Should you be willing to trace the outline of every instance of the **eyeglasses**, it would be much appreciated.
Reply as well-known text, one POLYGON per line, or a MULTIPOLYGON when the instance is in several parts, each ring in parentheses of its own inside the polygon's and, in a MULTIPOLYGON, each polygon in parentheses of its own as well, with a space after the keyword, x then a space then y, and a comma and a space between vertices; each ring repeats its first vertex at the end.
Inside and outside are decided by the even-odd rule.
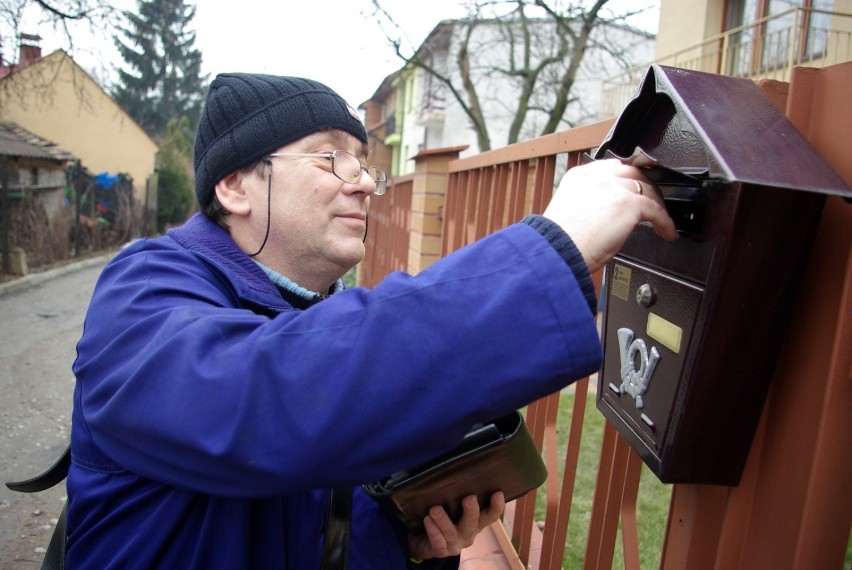
POLYGON ((268 154, 269 157, 289 157, 322 158, 330 160, 332 165, 332 173, 341 180, 347 183, 354 184, 360 180, 362 171, 366 171, 368 175, 375 183, 375 194, 379 196, 385 194, 387 187, 387 175, 383 170, 375 166, 364 166, 356 156, 344 151, 336 150, 331 152, 317 153, 295 153, 285 152, 268 154))

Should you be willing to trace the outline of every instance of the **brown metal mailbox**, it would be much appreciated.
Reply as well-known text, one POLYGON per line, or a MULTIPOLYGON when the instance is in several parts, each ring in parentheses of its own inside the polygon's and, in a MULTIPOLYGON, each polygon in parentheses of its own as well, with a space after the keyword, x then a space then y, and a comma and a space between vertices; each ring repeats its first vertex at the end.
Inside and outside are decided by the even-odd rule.
POLYGON ((599 377, 597 406, 663 483, 738 484, 758 422, 820 215, 826 194, 852 197, 852 191, 752 81, 653 65, 596 153, 595 159, 615 157, 644 168, 647 175, 655 181, 678 228, 679 238, 675 243, 662 240, 648 227, 640 224, 606 270, 603 323, 604 363, 599 377))

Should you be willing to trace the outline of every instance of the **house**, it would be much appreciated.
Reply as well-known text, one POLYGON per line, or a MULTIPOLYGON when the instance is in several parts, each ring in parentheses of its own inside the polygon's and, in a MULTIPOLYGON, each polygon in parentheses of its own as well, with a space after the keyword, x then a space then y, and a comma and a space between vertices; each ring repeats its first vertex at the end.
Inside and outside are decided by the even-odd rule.
MULTIPOLYGON (((852 0, 765 0, 758 2, 746 2, 742 0, 661 0, 659 25, 653 62, 663 65, 740 77, 789 81, 793 67, 821 68, 852 60, 852 0)), ((630 98, 651 60, 607 79, 603 85, 601 119, 610 118, 617 115, 630 98)))
POLYGON ((19 64, 0 69, 0 121, 10 121, 40 136, 53 141, 79 158, 92 173, 122 174, 132 183, 135 201, 140 204, 155 204, 154 197, 146 201, 148 188, 157 188, 154 182, 158 145, 109 96, 95 81, 61 49, 43 57, 33 37, 26 36, 20 52, 19 64))
POLYGON ((371 163, 391 174, 400 171, 397 162, 399 153, 394 154, 393 149, 398 146, 401 138, 398 125, 396 121, 396 102, 398 79, 402 73, 398 71, 386 77, 370 99, 361 105, 361 109, 364 113, 364 123, 369 126, 368 133, 371 154, 371 163))
POLYGON ((849 40, 852 29, 852 0, 766 0, 759 2, 746 2, 739 0, 662 0, 655 59, 665 58, 679 62, 678 67, 686 67, 728 75, 769 77, 788 81, 791 66, 825 67, 848 60, 852 49, 849 40))
MULTIPOLYGON (((508 78, 509 61, 520 49, 514 36, 517 22, 508 18, 476 21, 444 20, 436 26, 418 49, 416 57, 426 64, 429 70, 410 64, 386 78, 370 100, 360 106, 366 111, 368 131, 379 145, 374 147, 377 156, 388 152, 380 149, 381 144, 390 149, 391 162, 385 165, 390 173, 397 176, 412 172, 414 167, 411 159, 423 150, 447 147, 468 146, 462 157, 478 153, 484 146, 462 105, 439 75, 451 79, 459 91, 464 91, 457 61, 468 31, 470 35, 467 47, 471 72, 470 77, 477 90, 478 104, 487 120, 489 147, 539 136, 548 119, 548 111, 554 107, 558 85, 543 73, 537 88, 528 97, 529 109, 523 124, 517 128, 513 123, 521 94, 518 82, 508 78)), ((626 60, 629 64, 647 61, 653 54, 653 36, 645 32, 621 26, 606 24, 594 28, 590 45, 608 45, 609 51, 590 47, 580 66, 559 129, 596 120, 601 78, 611 76, 626 60)), ((553 20, 530 19, 532 65, 553 54, 558 42, 553 20)), ((570 56, 559 58, 561 67, 567 66, 570 56)), ((465 95, 466 104, 470 105, 470 96, 465 95)))
POLYGON ((64 213, 67 166, 77 160, 75 156, 48 140, 41 138, 13 123, 0 123, 0 185, 4 190, 0 195, 0 211, 2 218, 0 225, 0 245, 3 261, 3 273, 27 274, 28 257, 37 264, 52 261, 62 254, 62 249, 67 249, 67 231, 71 225, 64 213))

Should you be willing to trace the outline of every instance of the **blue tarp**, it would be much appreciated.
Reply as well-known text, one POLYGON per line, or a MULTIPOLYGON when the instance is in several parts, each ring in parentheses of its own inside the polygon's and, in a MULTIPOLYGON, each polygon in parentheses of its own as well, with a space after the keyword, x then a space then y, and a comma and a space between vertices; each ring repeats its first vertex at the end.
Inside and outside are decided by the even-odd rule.
POLYGON ((95 181, 102 189, 109 190, 119 179, 119 175, 111 175, 107 172, 103 172, 95 176, 95 181))

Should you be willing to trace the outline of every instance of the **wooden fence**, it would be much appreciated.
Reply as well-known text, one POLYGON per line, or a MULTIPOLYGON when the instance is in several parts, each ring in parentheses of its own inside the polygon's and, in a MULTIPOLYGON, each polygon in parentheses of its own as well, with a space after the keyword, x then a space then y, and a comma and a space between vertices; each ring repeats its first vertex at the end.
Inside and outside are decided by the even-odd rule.
MULTIPOLYGON (((852 521, 852 388, 852 205, 837 197, 829 197, 760 423, 740 486, 674 485, 660 565, 664 570, 739 569, 827 569, 843 567, 852 521)), ((464 159, 445 162, 441 180, 446 181, 443 199, 418 210, 417 180, 401 180, 385 197, 373 199, 362 284, 370 286, 391 270, 419 271, 417 251, 411 245, 411 218, 393 209, 406 207, 441 221, 441 255, 447 254, 530 213, 543 211, 561 171, 582 161, 584 154, 601 142, 611 125, 609 121, 540 138, 464 159)), ((492 529, 501 552, 500 561, 461 568, 560 569, 563 563, 589 380, 577 382, 567 447, 557 453, 556 419, 560 394, 554 394, 528 407, 527 420, 551 474, 543 490, 546 496, 543 520, 536 520, 534 493, 518 501, 492 529)), ((852 62, 825 69, 795 69, 790 84, 766 83, 765 91, 848 183, 852 182, 852 112, 845 100, 852 88, 852 62)), ((583 565, 586 569, 611 569, 619 530, 625 569, 640 568, 636 507, 642 461, 608 423, 600 443, 600 459, 583 565)), ((425 173, 434 155, 422 157, 417 166, 425 173)))

